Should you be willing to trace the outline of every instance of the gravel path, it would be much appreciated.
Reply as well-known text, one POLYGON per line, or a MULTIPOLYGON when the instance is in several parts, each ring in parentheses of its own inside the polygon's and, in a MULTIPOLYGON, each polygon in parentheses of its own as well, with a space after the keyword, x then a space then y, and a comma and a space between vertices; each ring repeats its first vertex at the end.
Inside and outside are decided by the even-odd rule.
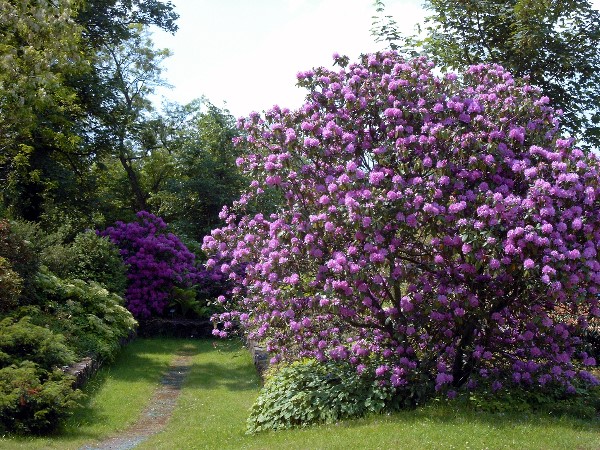
POLYGON ((153 435, 159 433, 166 425, 172 414, 177 402, 181 388, 191 366, 192 354, 179 354, 175 359, 162 379, 159 386, 154 393, 148 404, 141 414, 137 421, 128 428, 120 433, 95 444, 84 445, 80 450, 123 450, 132 449, 153 435))

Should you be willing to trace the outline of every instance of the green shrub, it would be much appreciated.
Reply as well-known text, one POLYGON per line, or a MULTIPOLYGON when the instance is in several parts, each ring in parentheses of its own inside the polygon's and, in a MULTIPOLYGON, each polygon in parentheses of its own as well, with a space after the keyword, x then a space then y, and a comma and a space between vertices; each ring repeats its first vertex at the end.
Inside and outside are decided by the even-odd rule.
POLYGON ((65 278, 78 278, 87 281, 94 281, 100 283, 108 290, 121 296, 124 294, 126 286, 126 269, 117 247, 106 237, 98 236, 94 231, 87 231, 76 236, 70 247, 72 258, 72 266, 66 271, 65 278))
MULTIPOLYGON (((488 389, 480 389, 470 392, 466 391, 461 393, 457 400, 478 411, 497 413, 524 413, 541 412, 554 416, 568 416, 580 419, 592 419, 600 414, 600 386, 591 387, 587 385, 581 386, 573 393, 566 393, 564 387, 560 385, 548 385, 543 388, 528 388, 514 386, 509 389, 505 388, 495 391, 488 389)), ((582 383, 573 383, 577 385, 582 383)))
POLYGON ((108 238, 99 236, 93 231, 86 231, 77 234, 71 242, 68 241, 70 228, 61 229, 52 233, 47 233, 36 223, 17 221, 11 223, 11 231, 29 244, 29 248, 39 255, 40 263, 46 266, 49 270, 60 278, 77 278, 86 281, 95 281, 101 284, 110 291, 122 296, 126 286, 126 270, 118 249, 108 238))
POLYGON ((22 293, 24 296, 31 288, 30 283, 38 269, 40 262, 37 252, 33 249, 31 244, 17 233, 13 228, 12 224, 6 220, 0 220, 0 256, 6 259, 10 264, 12 270, 17 273, 23 282, 22 293))
POLYGON ((249 433, 303 426, 315 423, 330 423, 346 418, 359 417, 371 413, 380 413, 394 402, 394 393, 391 388, 382 385, 372 378, 359 375, 354 367, 346 363, 320 363, 314 360, 303 360, 282 368, 268 379, 251 410, 247 429, 249 433))
POLYGON ((43 312, 53 320, 48 325, 56 332, 64 334, 68 344, 74 348, 78 356, 92 356, 101 360, 112 361, 120 347, 121 340, 129 335, 135 329, 136 321, 128 310, 123 307, 123 299, 117 295, 110 292, 101 285, 95 282, 86 282, 82 280, 63 280, 42 267, 36 278, 36 291, 44 297, 38 301, 44 305, 43 312))
POLYGON ((43 253, 46 248, 57 245, 63 244, 71 233, 71 229, 68 225, 59 227, 57 230, 50 232, 42 228, 39 223, 20 220, 14 220, 10 222, 12 232, 28 243, 29 248, 38 255, 43 258, 43 253))
POLYGON ((51 431, 56 428, 60 421, 67 416, 77 404, 82 395, 80 391, 74 391, 71 386, 74 379, 59 370, 48 371, 40 369, 38 365, 30 361, 26 361, 0 369, 0 431, 14 432, 23 434, 28 433, 43 433, 51 431))
POLYGON ((207 304, 206 299, 197 299, 197 291, 193 288, 185 288, 173 287, 171 294, 171 302, 168 304, 169 310, 184 318, 203 318, 208 319, 215 312, 215 308, 207 304))
POLYGON ((29 317, 23 317, 18 320, 9 317, 0 321, 0 430, 22 433, 41 433, 54 429, 59 422, 76 404, 81 395, 79 391, 73 391, 72 386, 73 378, 65 373, 59 368, 74 362, 74 354, 65 344, 63 336, 56 334, 44 327, 33 324, 29 317))
POLYGON ((9 311, 17 306, 23 283, 21 277, 13 270, 9 261, 5 258, 0 256, 0 313, 9 311))
POLYGON ((11 316, 0 321, 0 369, 24 361, 32 361, 44 369, 49 370, 53 368, 71 364, 74 360, 74 355, 65 344, 63 336, 55 333, 47 328, 33 324, 28 316, 15 321, 11 316))

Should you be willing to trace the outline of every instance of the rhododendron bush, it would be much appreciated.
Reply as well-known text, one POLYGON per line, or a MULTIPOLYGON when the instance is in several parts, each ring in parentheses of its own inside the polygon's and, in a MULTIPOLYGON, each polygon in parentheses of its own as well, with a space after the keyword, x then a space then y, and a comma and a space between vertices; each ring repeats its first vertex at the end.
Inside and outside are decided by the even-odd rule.
MULTIPOLYGON (((265 342, 275 361, 313 357, 319 360, 348 360, 361 372, 371 371, 384 382, 400 389, 419 383, 452 394, 457 387, 484 384, 496 389, 511 383, 533 386, 559 384, 574 392, 575 384, 597 382, 584 368, 597 363, 580 349, 577 335, 599 316, 600 265, 596 249, 600 244, 600 165, 597 157, 579 151, 572 140, 560 135, 559 116, 539 90, 515 80, 499 66, 473 66, 463 75, 434 76, 432 64, 423 59, 405 61, 392 52, 364 56, 353 65, 344 57, 336 57, 338 72, 322 68, 298 74, 299 84, 309 90, 305 103, 297 112, 275 107, 262 117, 258 113, 240 121, 248 153, 237 162, 253 179, 249 191, 221 215, 227 224, 204 239, 204 250, 231 260, 219 268, 239 283, 232 297, 220 299, 229 307, 218 335, 240 323, 250 337, 265 342), (287 202, 279 212, 268 217, 245 214, 246 203, 273 187, 282 191, 287 202), (247 264, 244 278, 233 270, 240 264, 247 264)), ((211 258, 209 267, 220 264, 211 258)))
POLYGON ((176 235, 166 232, 167 225, 162 219, 142 210, 137 214, 138 220, 130 223, 117 222, 114 227, 110 227, 105 230, 101 234, 110 238, 119 248, 127 268, 128 283, 125 295, 127 308, 138 318, 146 318, 152 315, 162 315, 168 305, 174 287, 189 288, 196 282, 197 272, 195 265, 195 255, 191 252, 187 248, 176 235))

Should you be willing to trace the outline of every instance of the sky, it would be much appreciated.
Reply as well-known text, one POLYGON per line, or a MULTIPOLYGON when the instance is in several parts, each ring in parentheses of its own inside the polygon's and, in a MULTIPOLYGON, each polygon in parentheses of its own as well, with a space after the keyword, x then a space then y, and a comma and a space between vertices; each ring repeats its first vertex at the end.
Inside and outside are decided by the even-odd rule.
MULTIPOLYGON (((235 117, 246 116, 253 111, 263 112, 276 104, 293 109, 300 107, 307 91, 296 86, 296 73, 320 66, 331 67, 334 52, 356 59, 360 54, 384 48, 384 43, 375 43, 370 31, 375 10, 372 0, 170 0, 180 16, 178 22, 179 30, 174 36, 160 31, 153 33, 156 47, 170 49, 174 54, 164 62, 163 76, 173 89, 160 88, 154 97, 155 104, 159 105, 164 99, 182 104, 203 96, 220 108, 226 107, 235 117)), ((393 16, 402 32, 412 35, 416 24, 422 21, 427 12, 421 8, 422 0, 385 0, 385 13, 393 16)), ((592 0, 592 4, 596 9, 600 9, 600 0, 592 0)))
MULTIPOLYGON (((169 48, 174 55, 165 60, 163 76, 173 88, 160 88, 153 100, 159 104, 162 98, 184 104, 203 96, 219 107, 227 107, 235 117, 246 116, 251 112, 270 109, 275 104, 292 109, 300 107, 307 91, 296 86, 296 73, 320 66, 332 67, 334 51, 355 59, 361 54, 383 48, 384 44, 376 44, 370 32, 375 11, 371 0, 172 0, 178 15, 178 32, 173 36, 163 32, 155 32, 153 38, 157 48, 169 48)), ((414 27, 424 16, 420 0, 386 0, 386 14, 392 15, 403 32, 412 33, 414 27)))

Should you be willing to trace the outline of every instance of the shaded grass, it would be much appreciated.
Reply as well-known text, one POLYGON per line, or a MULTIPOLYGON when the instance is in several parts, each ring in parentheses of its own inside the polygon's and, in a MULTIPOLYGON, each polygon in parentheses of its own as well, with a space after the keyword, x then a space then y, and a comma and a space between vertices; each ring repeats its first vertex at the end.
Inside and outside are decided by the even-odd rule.
POLYGON ((137 339, 124 348, 114 363, 101 369, 85 387, 86 400, 53 436, 41 437, 0 437, 0 449, 63 449, 78 448, 85 444, 104 438, 126 428, 135 421, 158 385, 163 374, 167 369, 176 352, 189 347, 194 347, 194 343, 186 340, 150 339, 137 339))
POLYGON ((73 449, 109 436, 133 422, 144 407, 176 352, 185 350, 196 354, 173 416, 165 430, 136 447, 142 449, 374 449, 400 448, 423 449, 515 449, 600 449, 600 421, 532 414, 475 412, 453 403, 436 403, 414 410, 327 425, 253 435, 245 435, 247 413, 258 395, 260 383, 248 353, 237 341, 192 341, 165 339, 139 339, 128 346, 113 366, 102 370, 86 389, 90 400, 65 425, 58 435, 45 438, 0 438, 0 449, 73 449))
POLYGON ((434 404, 414 410, 321 426, 259 434, 251 436, 244 434, 248 410, 258 395, 259 381, 247 352, 234 342, 202 343, 202 351, 196 356, 177 408, 165 431, 144 442, 139 449, 201 449, 205 448, 234 449, 370 449, 404 448, 425 449, 475 448, 506 449, 600 449, 600 421, 552 417, 542 414, 495 413, 475 412, 455 404, 434 404), (211 345, 216 345, 218 351, 211 351, 211 345))

